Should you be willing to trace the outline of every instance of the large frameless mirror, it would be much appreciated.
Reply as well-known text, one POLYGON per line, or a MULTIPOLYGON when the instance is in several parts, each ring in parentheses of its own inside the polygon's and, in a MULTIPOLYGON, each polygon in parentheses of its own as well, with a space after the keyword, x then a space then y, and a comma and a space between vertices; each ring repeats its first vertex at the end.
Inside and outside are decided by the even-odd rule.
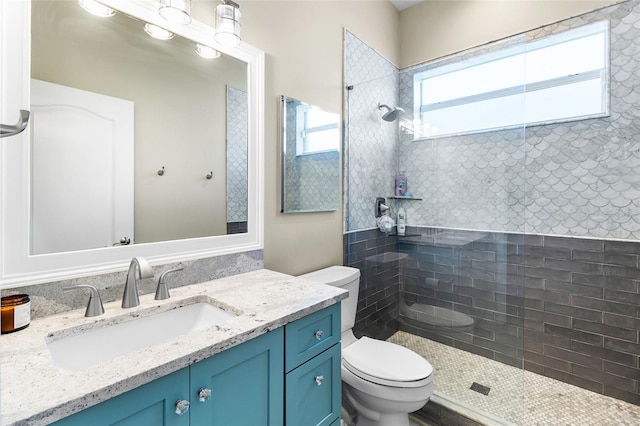
POLYGON ((340 201, 340 115, 286 96, 281 96, 281 165, 282 169, 281 212, 288 213, 334 211, 339 209, 340 201))

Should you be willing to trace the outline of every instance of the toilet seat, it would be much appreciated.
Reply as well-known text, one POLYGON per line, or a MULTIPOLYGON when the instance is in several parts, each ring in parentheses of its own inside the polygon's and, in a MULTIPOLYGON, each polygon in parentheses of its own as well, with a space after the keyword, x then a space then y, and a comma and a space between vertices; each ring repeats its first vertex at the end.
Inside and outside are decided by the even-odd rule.
POLYGON ((425 386, 432 381, 433 367, 424 358, 412 351, 399 345, 366 337, 362 337, 342 350, 342 365, 355 375, 367 381, 386 386, 412 388, 425 386))

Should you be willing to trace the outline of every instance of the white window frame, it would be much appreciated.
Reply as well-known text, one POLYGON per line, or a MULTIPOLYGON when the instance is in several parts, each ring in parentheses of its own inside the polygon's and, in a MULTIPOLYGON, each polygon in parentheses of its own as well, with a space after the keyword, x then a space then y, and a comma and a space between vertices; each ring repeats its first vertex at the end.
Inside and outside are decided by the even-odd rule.
POLYGON ((468 60, 446 65, 414 74, 414 121, 411 129, 414 134, 414 140, 431 139, 458 135, 479 133, 528 126, 541 125, 609 116, 609 76, 610 72, 609 47, 609 21, 599 21, 543 38, 505 48, 501 50, 478 56, 468 60), (465 69, 474 67, 494 61, 519 55, 524 55, 526 61, 526 54, 548 47, 588 37, 597 34, 604 34, 604 68, 593 70, 532 83, 526 83, 477 94, 431 103, 422 99, 423 93, 423 82, 429 79, 465 69), (600 80, 601 86, 601 112, 584 115, 569 116, 549 120, 533 121, 527 122, 523 114, 520 122, 498 127, 425 135, 422 126, 422 113, 447 108, 520 94, 524 94, 525 102, 527 93, 531 93, 544 89, 559 87, 594 80, 600 80))

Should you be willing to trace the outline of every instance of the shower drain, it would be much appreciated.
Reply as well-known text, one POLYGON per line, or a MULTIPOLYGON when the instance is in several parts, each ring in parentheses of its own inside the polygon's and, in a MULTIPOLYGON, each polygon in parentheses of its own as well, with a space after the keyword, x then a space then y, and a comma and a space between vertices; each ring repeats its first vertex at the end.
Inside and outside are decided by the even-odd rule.
POLYGON ((470 388, 471 390, 475 391, 484 395, 488 395, 491 389, 490 387, 482 385, 474 381, 470 388))

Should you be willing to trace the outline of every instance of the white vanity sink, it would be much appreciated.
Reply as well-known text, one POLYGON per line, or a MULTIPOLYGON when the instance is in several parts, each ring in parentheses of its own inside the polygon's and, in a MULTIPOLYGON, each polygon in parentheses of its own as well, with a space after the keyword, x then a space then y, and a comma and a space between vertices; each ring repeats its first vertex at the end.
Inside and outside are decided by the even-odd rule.
POLYGON ((69 330, 64 337, 58 337, 54 334, 47 338, 47 347, 57 368, 62 372, 74 372, 103 363, 119 356, 136 351, 197 331, 201 331, 216 325, 221 325, 238 315, 205 302, 200 302, 175 308, 166 312, 155 313, 133 319, 129 315, 124 322, 111 320, 109 324, 96 324, 95 328, 76 332, 69 330))

